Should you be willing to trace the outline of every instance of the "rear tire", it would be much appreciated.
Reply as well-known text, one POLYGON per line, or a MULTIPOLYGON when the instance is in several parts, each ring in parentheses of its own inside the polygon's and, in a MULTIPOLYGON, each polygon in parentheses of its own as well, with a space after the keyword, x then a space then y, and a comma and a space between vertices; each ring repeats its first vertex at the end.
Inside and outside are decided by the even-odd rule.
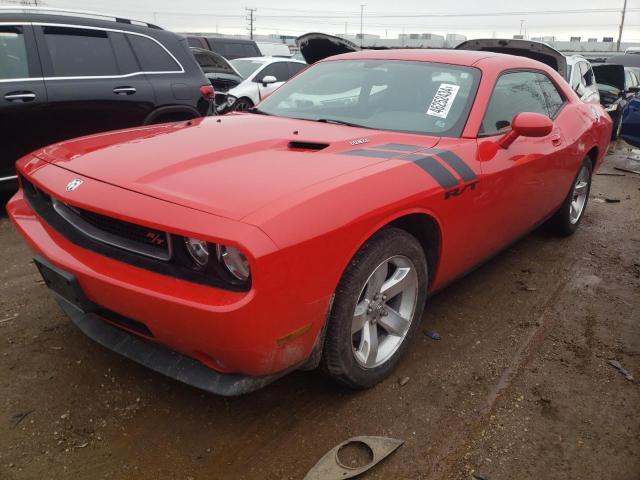
POLYGON ((620 111, 614 118, 612 133, 611 138, 613 140, 615 140, 619 138, 621 131, 622 116, 620 111))
POLYGON ((587 206, 590 190, 592 178, 592 164, 591 159, 587 157, 583 162, 572 184, 570 191, 562 205, 551 220, 551 226, 556 233, 563 236, 568 236, 573 234, 578 228, 582 220, 587 206))
POLYGON ((419 326, 425 303, 428 280, 427 263, 422 247, 415 237, 403 230, 395 228, 387 228, 377 233, 362 246, 348 266, 339 282, 331 312, 329 316, 321 365, 323 371, 340 384, 356 389, 367 388, 379 383, 391 373, 407 350, 411 340, 419 326))

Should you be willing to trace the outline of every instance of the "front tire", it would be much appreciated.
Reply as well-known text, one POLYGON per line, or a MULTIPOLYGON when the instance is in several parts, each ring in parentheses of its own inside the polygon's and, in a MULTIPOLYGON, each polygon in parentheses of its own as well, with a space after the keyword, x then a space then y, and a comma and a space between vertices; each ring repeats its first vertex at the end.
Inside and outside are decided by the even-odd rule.
POLYGON ((575 178, 568 195, 558 211, 552 219, 551 224, 556 233, 563 236, 568 236, 574 233, 578 228, 582 220, 588 201, 592 178, 592 163, 590 158, 586 158, 583 162, 575 178))
POLYGON ((411 340, 419 326, 425 304, 428 276, 425 254, 417 239, 405 231, 397 228, 388 228, 379 232, 366 242, 354 257, 345 271, 336 291, 335 299, 329 316, 322 361, 323 370, 337 382, 352 388, 368 388, 380 382, 392 372, 408 348, 411 340))
POLYGON ((233 111, 244 112, 253 107, 254 105, 252 101, 250 99, 246 98, 242 98, 238 100, 237 100, 233 106, 233 111))

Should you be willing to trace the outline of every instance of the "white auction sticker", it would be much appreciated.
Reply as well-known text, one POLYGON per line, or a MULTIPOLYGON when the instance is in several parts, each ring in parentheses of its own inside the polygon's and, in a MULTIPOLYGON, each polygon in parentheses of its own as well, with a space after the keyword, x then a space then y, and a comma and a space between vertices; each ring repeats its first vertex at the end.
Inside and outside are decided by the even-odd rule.
POLYGON ((438 89, 426 113, 430 115, 446 119, 450 109, 456 97, 460 87, 457 85, 442 83, 438 89))

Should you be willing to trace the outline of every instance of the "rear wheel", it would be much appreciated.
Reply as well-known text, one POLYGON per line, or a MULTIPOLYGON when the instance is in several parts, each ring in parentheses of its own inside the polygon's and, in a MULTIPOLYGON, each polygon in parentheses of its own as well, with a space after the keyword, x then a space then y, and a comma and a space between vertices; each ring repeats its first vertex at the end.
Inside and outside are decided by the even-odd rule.
POLYGON ((339 284, 328 324, 322 362, 324 371, 340 383, 353 388, 368 388, 378 383, 391 373, 406 350, 419 325, 425 304, 427 283, 427 263, 422 247, 414 237, 402 229, 388 228, 373 236, 358 252, 346 270, 339 284))
POLYGON ((567 236, 573 234, 577 229, 583 217, 588 201, 592 177, 592 165, 591 160, 587 157, 583 162, 575 178, 570 191, 563 204, 555 215, 552 220, 552 225, 555 231, 561 235, 567 236))

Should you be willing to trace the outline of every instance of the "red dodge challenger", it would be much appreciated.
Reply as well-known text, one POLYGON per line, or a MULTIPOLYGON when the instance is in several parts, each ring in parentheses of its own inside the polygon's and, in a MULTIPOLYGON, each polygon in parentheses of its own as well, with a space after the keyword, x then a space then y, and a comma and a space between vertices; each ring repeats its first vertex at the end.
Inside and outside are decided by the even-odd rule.
POLYGON ((17 164, 21 188, 7 206, 10 217, 34 251, 36 265, 64 311, 83 332, 106 347, 165 375, 217 394, 236 395, 255 390, 294 369, 321 368, 341 384, 362 389, 380 382, 396 367, 418 329, 427 297, 547 220, 563 236, 575 232, 584 214, 593 172, 601 165, 611 134, 611 121, 599 105, 582 103, 559 74, 536 60, 488 52, 404 50, 355 52, 322 60, 290 80, 250 112, 100 134, 55 144, 22 158, 17 164))

